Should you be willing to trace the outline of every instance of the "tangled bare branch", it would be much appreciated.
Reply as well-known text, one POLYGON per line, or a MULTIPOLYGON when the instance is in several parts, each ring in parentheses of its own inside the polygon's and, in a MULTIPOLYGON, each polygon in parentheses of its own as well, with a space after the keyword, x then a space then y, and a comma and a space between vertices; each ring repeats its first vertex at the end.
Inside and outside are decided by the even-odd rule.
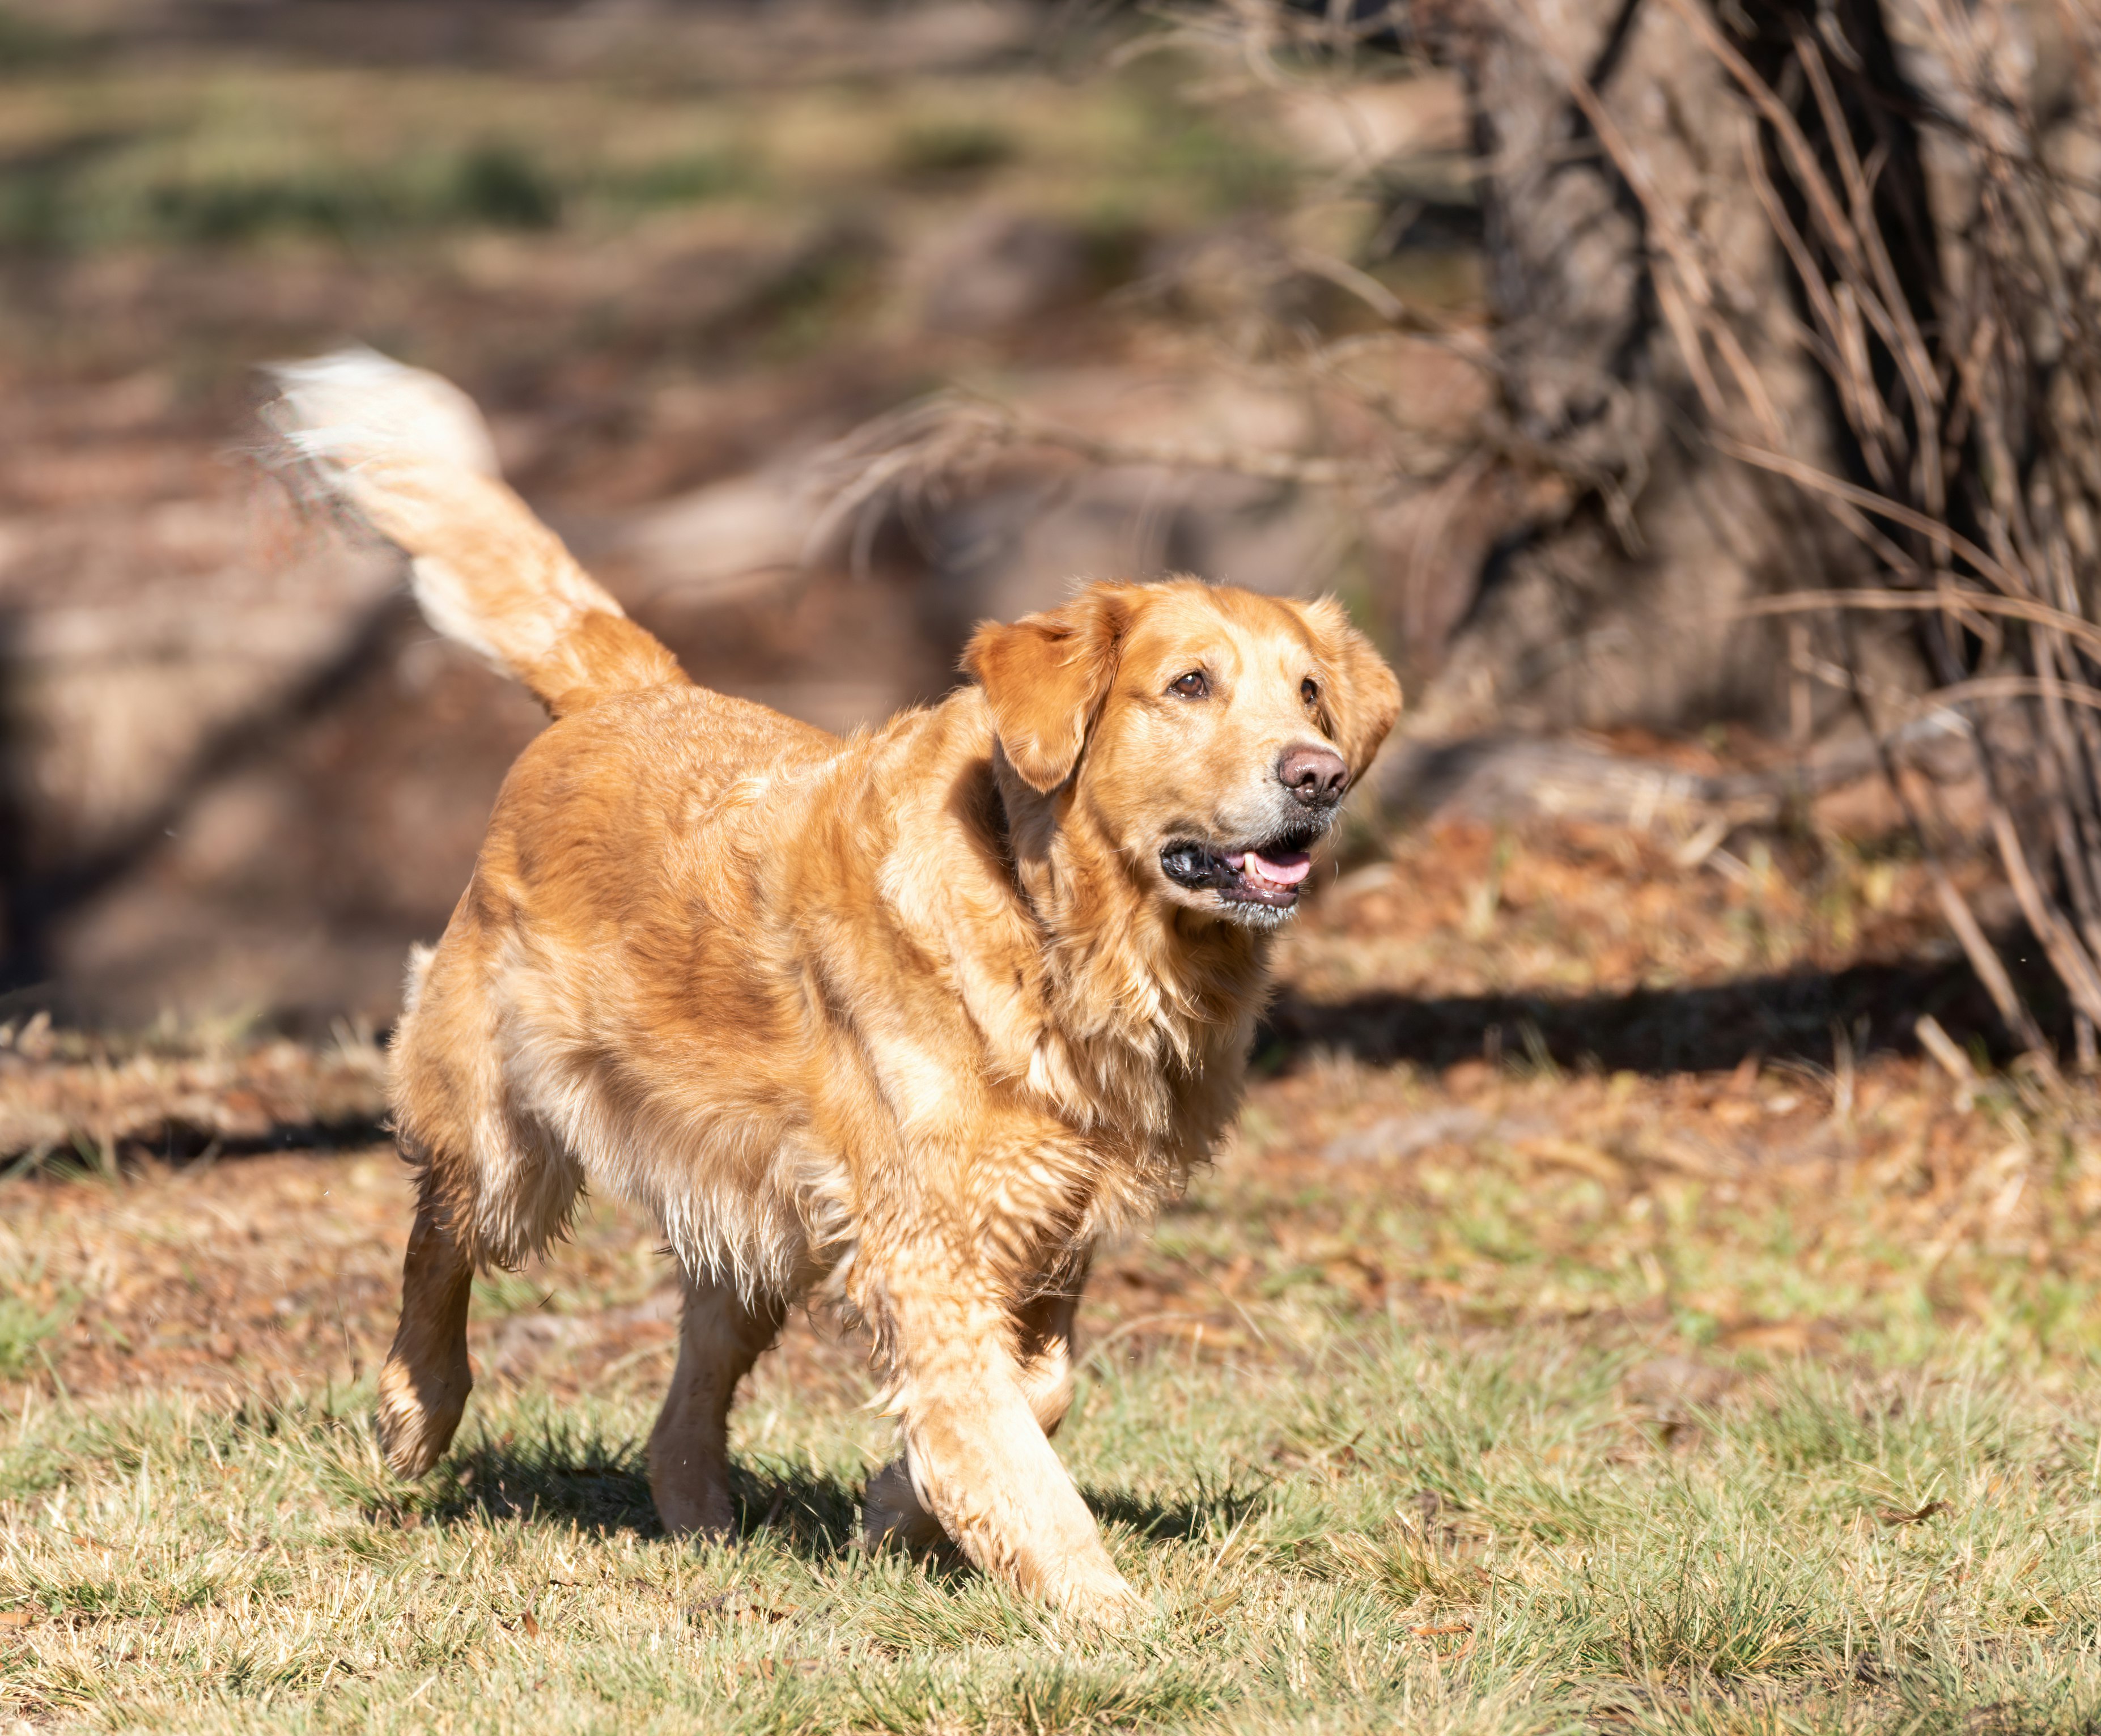
MULTIPOLYGON (((1716 433, 1721 450, 1799 483, 1875 551, 1887 590, 1808 592, 1763 600, 1745 613, 1895 609, 1919 613, 1940 686, 1931 698, 1971 718, 1986 778, 1988 829, 2022 910, 2074 1006, 2083 1057, 2090 1060, 2101 1012, 2101 210, 2086 166, 2101 144, 2101 15, 2086 7, 2054 10, 2078 100, 2043 116, 2020 75, 2025 15, 2002 0, 1916 0, 1913 59, 1929 73, 1928 144, 1945 166, 1938 192, 1969 209, 1935 214, 1944 241, 1929 307, 1898 270, 1875 202, 1881 161, 1857 149, 1829 65, 1828 44, 1797 19, 1790 55, 1818 121, 1820 151, 1790 105, 1697 0, 1665 1, 1724 68, 1758 119, 1743 148, 1765 215, 1799 280, 1807 321, 1800 339, 1827 375, 1871 486, 1841 477, 1800 454, 1754 376, 1741 369, 1727 297, 1715 294, 1683 224, 1654 211, 1673 330, 1722 428, 1743 405, 1764 447, 1716 433)), ((2032 1043, 2041 1038, 1974 920, 1951 908, 1950 919, 2015 1029, 2032 1043)), ((1639 193, 1638 164, 1621 165, 1639 193)))

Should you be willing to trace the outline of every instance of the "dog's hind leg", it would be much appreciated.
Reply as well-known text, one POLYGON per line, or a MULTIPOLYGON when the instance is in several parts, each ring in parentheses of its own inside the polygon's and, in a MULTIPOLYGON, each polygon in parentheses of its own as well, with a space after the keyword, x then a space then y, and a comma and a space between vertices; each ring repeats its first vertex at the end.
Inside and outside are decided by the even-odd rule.
POLYGON ((418 1207, 405 1261, 401 1314, 391 1350, 379 1380, 378 1435, 387 1463, 397 1475, 414 1478, 427 1472, 449 1445, 460 1420, 472 1382, 466 1344, 466 1326, 474 1267, 444 1224, 434 1202, 427 1197, 418 1207))
POLYGON ((1047 1437, 1054 1437, 1070 1407, 1076 1388, 1072 1353, 1074 1321, 1087 1272, 1084 1259, 1077 1269, 1055 1288, 1040 1294, 1015 1310, 1015 1326, 1024 1393, 1033 1414, 1047 1437))
POLYGON ((921 1503, 914 1489, 908 1457, 900 1454, 869 1477, 864 1499, 863 1542, 872 1551, 896 1546, 916 1555, 937 1549, 948 1538, 939 1520, 921 1503))
POLYGON ((786 1303, 769 1300, 748 1304, 732 1285, 704 1273, 685 1279, 679 1354, 665 1403, 649 1438, 648 1459, 651 1490, 661 1519, 668 1532, 727 1538, 735 1527, 728 1477, 728 1420, 736 1385, 777 1335, 786 1315, 786 1303))

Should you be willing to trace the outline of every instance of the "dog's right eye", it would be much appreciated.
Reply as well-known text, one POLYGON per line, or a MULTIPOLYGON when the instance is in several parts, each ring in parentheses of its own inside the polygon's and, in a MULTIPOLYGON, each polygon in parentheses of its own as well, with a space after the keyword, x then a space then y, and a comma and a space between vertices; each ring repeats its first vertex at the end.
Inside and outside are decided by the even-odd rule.
POLYGON ((1192 671, 1180 676, 1170 684, 1170 691, 1184 698, 1196 699, 1208 697, 1210 684, 1206 677, 1201 671, 1192 671))

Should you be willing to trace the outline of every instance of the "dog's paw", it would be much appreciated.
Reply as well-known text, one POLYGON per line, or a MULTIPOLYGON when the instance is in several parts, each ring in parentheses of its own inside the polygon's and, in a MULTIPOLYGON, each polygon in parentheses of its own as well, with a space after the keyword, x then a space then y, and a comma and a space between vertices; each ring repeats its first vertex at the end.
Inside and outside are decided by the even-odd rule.
POLYGON ((1124 1631, 1142 1625, 1157 1613, 1152 1603, 1139 1596, 1121 1576, 1112 1570, 1064 1574, 1042 1585, 1042 1594, 1064 1614, 1085 1625, 1099 1628, 1124 1631))
POLYGON ((390 1470, 404 1479, 418 1479, 429 1472, 449 1446, 464 1411, 466 1392, 426 1396, 403 1364, 390 1362, 381 1374, 375 1425, 379 1446, 390 1470))
POLYGON ((918 1555, 938 1550, 949 1544, 947 1534, 937 1519, 920 1504, 905 1461, 900 1458, 884 1466, 869 1478, 864 1505, 863 1545, 872 1552, 895 1547, 918 1555))
POLYGON ((648 1467, 652 1499, 667 1535, 701 1542, 726 1542, 736 1535, 736 1512, 724 1464, 699 1464, 674 1456, 652 1445, 648 1467))

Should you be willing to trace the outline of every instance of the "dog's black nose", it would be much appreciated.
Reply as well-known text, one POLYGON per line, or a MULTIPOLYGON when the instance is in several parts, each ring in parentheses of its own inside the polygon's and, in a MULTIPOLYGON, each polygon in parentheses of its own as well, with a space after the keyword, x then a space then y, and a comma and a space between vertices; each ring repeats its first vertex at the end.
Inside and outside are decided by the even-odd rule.
POLYGON ((1277 777, 1301 803, 1312 808, 1334 808, 1340 800, 1348 781, 1348 770, 1341 757, 1332 750, 1324 746, 1301 746, 1287 749, 1278 761, 1277 777))

